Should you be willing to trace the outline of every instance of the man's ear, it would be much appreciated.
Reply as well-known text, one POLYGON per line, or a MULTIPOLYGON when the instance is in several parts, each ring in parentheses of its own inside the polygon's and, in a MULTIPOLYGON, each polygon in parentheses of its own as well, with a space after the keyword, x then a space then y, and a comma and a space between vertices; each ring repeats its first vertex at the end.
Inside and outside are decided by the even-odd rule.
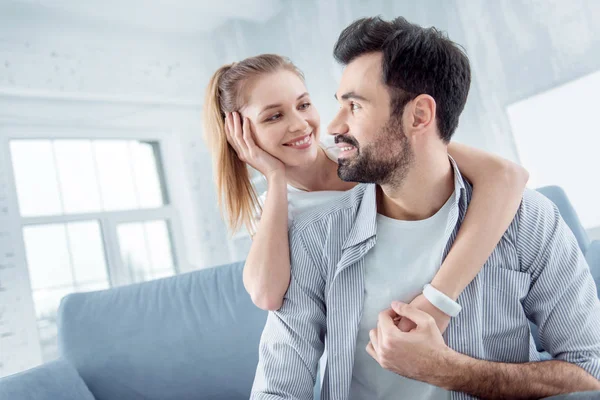
POLYGON ((423 94, 416 97, 411 103, 410 111, 412 114, 410 117, 411 124, 410 128, 417 131, 428 129, 435 123, 436 117, 436 101, 429 95, 423 94))

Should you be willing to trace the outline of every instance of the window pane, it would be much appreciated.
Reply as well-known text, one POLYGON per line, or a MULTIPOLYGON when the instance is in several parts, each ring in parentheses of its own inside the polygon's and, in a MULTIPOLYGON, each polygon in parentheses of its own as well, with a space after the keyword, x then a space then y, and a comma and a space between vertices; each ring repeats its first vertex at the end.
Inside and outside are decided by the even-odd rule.
POLYGON ((91 141, 87 140, 58 140, 54 142, 54 148, 59 175, 59 180, 65 213, 77 213, 92 212, 101 210, 101 204, 99 190, 99 185, 95 170, 91 141))
POLYGON ((19 207, 22 216, 33 216, 62 214, 62 208, 56 176, 56 172, 51 142, 47 140, 11 140, 10 145, 14 172, 18 195, 19 207))
POLYGON ((100 227, 97 221, 88 221, 67 224, 67 229, 72 260, 74 268, 75 280, 76 284, 94 281, 101 281, 108 282, 107 268, 100 227))
POLYGON ((132 141, 130 144, 133 158, 134 172, 136 187, 138 192, 139 204, 140 208, 156 208, 162 206, 164 202, 162 197, 161 186, 155 155, 156 143, 140 142, 132 141))
POLYGON ((77 285, 76 290, 78 292, 87 292, 104 290, 109 288, 110 286, 107 281, 99 281, 101 282, 97 282, 89 283, 81 285, 77 285))
POLYGON ((170 238, 168 228, 166 221, 150 221, 148 222, 132 223, 122 224, 118 226, 118 234, 123 264, 129 268, 134 282, 152 279, 159 277, 172 275, 175 271, 170 238))
POLYGON ((61 224, 25 226, 23 231, 27 260, 32 288, 37 289, 45 288, 53 286, 70 285, 73 280, 69 256, 65 226, 61 224))
POLYGON ((46 362, 57 358, 58 354, 56 336, 57 338, 57 312, 62 298, 68 294, 74 292, 74 287, 65 287, 57 289, 52 289, 34 290, 33 296, 38 322, 38 328, 42 350, 43 361, 46 362))
POLYGON ((164 269, 173 270, 173 260, 170 240, 167 225, 165 221, 153 221, 144 223, 150 252, 150 258, 153 270, 157 270, 164 269))
POLYGON ((133 175, 132 170, 132 161, 128 141, 119 141, 99 140, 93 142, 101 190, 101 194, 104 210, 109 211, 138 208, 133 175))
POLYGON ((149 279, 151 270, 150 260, 145 238, 143 223, 129 223, 119 225, 117 229, 122 260, 123 264, 130 271, 132 282, 141 282, 149 279))
POLYGON ((167 269, 163 270, 153 271, 151 279, 158 279, 166 277, 169 277, 174 275, 174 271, 171 269, 167 269))

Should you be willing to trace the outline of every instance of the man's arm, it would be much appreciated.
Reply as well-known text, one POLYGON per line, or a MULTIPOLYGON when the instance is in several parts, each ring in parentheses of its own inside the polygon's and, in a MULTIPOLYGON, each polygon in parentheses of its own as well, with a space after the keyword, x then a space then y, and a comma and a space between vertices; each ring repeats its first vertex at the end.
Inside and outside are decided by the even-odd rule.
POLYGON ((556 206, 540 194, 532 191, 526 191, 518 218, 517 250, 523 271, 531 275, 531 288, 523 303, 524 310, 528 318, 538 326, 541 345, 553 358, 575 364, 582 368, 597 379, 600 379, 600 302, 597 295, 596 286, 588 266, 574 236, 560 215, 556 206))
POLYGON ((318 266, 313 261, 302 238, 293 227, 290 231, 291 281, 281 308, 277 311, 270 312, 261 339, 259 350, 259 360, 252 390, 251 399, 301 399, 312 400, 318 362, 323 352, 326 327, 326 320, 324 296, 325 281, 318 266))
POLYGON ((548 397, 559 394, 586 391, 600 391, 600 382, 579 367, 570 363, 556 360, 518 364, 501 363, 475 359, 459 353, 454 353, 448 360, 444 372, 432 383, 449 390, 463 392, 479 398, 494 399, 528 399, 548 397))
MULTIPOLYGON (((541 195, 531 191, 526 191, 517 219, 517 232, 516 245, 522 271, 531 275, 531 288, 522 305, 528 318, 538 326, 542 346, 557 360, 529 363, 513 364, 480 360, 457 353, 445 345, 432 317, 411 306, 391 306, 398 315, 406 316, 417 324, 418 328, 405 334, 388 322, 387 329, 378 328, 372 333, 371 340, 377 341, 379 331, 386 340, 380 345, 371 345, 370 353, 385 368, 406 377, 422 381, 451 390, 464 392, 481 398, 537 398, 577 391, 600 390, 600 302, 597 296, 596 287, 586 262, 573 235, 552 203, 541 195)), ((385 315, 379 318, 387 321, 385 315)))
POLYGON ((577 365, 558 360, 512 364, 479 360, 457 352, 446 345, 432 316, 411 305, 393 302, 390 309, 380 313, 377 328, 370 331, 370 340, 366 351, 384 368, 405 377, 425 382, 448 390, 466 393, 479 398, 492 399, 526 399, 546 397, 566 393, 585 391, 600 391, 600 382, 577 365), (409 332, 403 332, 395 325, 394 316, 408 317, 417 327, 409 332))
POLYGON ((556 360, 518 364, 500 363, 474 359, 460 354, 453 358, 454 368, 449 368, 447 372, 458 371, 462 377, 450 376, 450 390, 459 390, 479 397, 494 398, 537 398, 578 391, 600 390, 600 307, 595 284, 586 262, 574 236, 565 223, 555 205, 537 192, 526 191, 518 216, 516 245, 522 271, 531 274, 531 288, 523 303, 524 310, 528 318, 538 326, 541 343, 546 351, 556 360))
POLYGON ((600 390, 600 307, 595 284, 586 262, 574 236, 561 217, 556 207, 547 199, 536 192, 526 190, 518 216, 516 245, 522 271, 530 274, 532 282, 530 290, 523 302, 524 310, 528 318, 538 326, 542 345, 556 360, 518 364, 500 363, 474 359, 461 354, 452 357, 453 368, 448 368, 448 388, 465 392, 479 397, 494 398, 537 398, 578 391, 600 390), (453 376, 452 371, 460 372, 461 377, 453 376))

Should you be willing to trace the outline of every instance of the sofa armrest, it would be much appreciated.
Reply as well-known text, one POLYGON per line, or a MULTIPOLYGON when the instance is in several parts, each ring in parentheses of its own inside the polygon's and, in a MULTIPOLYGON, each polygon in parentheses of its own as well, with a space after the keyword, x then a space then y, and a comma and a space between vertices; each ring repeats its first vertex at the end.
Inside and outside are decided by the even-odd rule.
POLYGON ((72 365, 63 359, 47 363, 35 368, 0 379, 0 399, 39 400, 53 400, 57 399, 66 400, 94 400, 93 396, 80 376, 72 365))
POLYGON ((600 241, 596 240, 591 242, 589 246, 585 255, 592 275, 595 281, 599 298, 600 298, 600 241))

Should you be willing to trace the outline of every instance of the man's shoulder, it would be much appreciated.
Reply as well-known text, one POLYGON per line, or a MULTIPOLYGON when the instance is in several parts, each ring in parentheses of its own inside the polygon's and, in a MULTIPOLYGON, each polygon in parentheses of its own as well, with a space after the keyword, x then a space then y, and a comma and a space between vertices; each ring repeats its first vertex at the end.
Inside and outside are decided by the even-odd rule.
POLYGON ((368 185, 360 184, 348 191, 335 200, 316 206, 312 209, 304 212, 297 216, 290 227, 290 235, 303 235, 307 230, 312 232, 315 228, 318 231, 326 226, 333 226, 341 228, 349 224, 338 224, 337 222, 350 218, 356 214, 368 185))
POLYGON ((554 203, 542 194, 535 190, 529 189, 525 189, 523 193, 521 203, 513 220, 503 235, 503 240, 507 240, 519 249, 519 244, 528 243, 529 245, 541 239, 540 233, 550 231, 561 217, 554 203))
POLYGON ((526 189, 523 194, 523 198, 517 214, 519 224, 521 228, 526 227, 529 225, 535 225, 539 227, 547 225, 554 225, 560 216, 560 214, 555 204, 549 199, 538 191, 530 189, 526 189))

